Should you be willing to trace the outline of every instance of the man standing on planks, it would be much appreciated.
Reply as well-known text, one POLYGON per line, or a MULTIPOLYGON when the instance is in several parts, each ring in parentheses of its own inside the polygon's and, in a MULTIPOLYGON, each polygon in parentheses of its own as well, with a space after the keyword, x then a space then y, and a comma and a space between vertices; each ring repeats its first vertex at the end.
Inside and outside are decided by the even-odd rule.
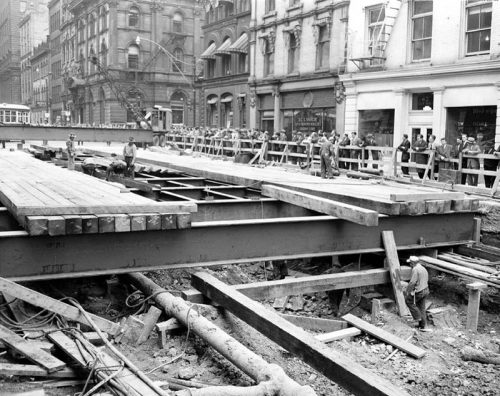
POLYGON ((135 163, 137 151, 137 148, 134 142, 135 141, 134 137, 130 137, 129 140, 128 144, 125 145, 123 150, 123 154, 126 165, 126 167, 125 176, 133 179, 135 175, 134 170, 135 163))
POLYGON ((426 299, 429 294, 428 283, 428 272, 420 263, 418 256, 411 256, 407 261, 410 265, 412 269, 411 274, 411 278, 404 293, 405 297, 405 301, 413 318, 414 319, 419 321, 418 328, 422 331, 428 332, 433 331, 428 327, 426 309, 426 299))
POLYGON ((322 142, 320 150, 321 166, 321 178, 326 179, 324 178, 333 179, 332 164, 332 159, 334 159, 335 153, 335 148, 332 142, 327 139, 322 142))
POLYGON ((69 138, 66 142, 67 151, 68 159, 68 170, 73 170, 75 169, 74 164, 74 160, 76 153, 75 144, 74 140, 76 136, 75 134, 71 133, 70 135, 69 133, 69 138))

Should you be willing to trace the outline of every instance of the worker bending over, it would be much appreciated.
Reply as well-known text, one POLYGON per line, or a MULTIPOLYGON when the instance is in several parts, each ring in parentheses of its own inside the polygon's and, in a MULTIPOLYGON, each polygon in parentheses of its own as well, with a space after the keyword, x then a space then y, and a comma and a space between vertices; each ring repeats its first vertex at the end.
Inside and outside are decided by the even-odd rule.
POLYGON ((126 177, 134 178, 135 173, 134 172, 135 163, 137 151, 137 148, 134 142, 135 141, 134 137, 130 137, 129 140, 128 144, 125 145, 123 150, 123 154, 126 165, 126 169, 125 174, 126 177))
POLYGON ((127 163, 117 158, 117 156, 114 152, 113 154, 111 154, 112 158, 112 162, 109 165, 106 170, 106 180, 109 181, 110 179, 111 174, 124 174, 127 168, 127 163))

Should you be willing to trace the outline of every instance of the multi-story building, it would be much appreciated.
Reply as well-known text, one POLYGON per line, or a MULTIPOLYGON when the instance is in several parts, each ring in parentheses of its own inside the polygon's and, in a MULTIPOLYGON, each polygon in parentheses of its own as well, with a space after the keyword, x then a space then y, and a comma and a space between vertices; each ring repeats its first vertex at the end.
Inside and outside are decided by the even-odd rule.
POLYGON ((249 91, 248 87, 249 69, 249 30, 251 14, 250 8, 251 4, 250 0, 238 0, 236 1, 221 1, 216 4, 206 0, 206 23, 203 27, 204 41, 204 52, 200 55, 203 62, 201 75, 197 76, 201 84, 200 100, 202 104, 198 124, 211 127, 230 127, 247 128, 249 124, 249 91))
POLYGON ((342 125, 343 121, 342 114, 337 111, 337 103, 342 99, 335 88, 338 82, 338 74, 344 70, 346 62, 347 15, 349 2, 342 0, 309 0, 305 1, 289 0, 253 0, 252 6, 250 52, 250 113, 251 125, 270 131, 285 130, 290 137, 293 130, 308 133, 319 130, 330 131, 342 125))
POLYGON ((11 0, 2 0, 0 3, 0 102, 19 104, 21 103, 20 68, 19 45, 20 36, 18 31, 21 12, 26 9, 27 1, 11 0))
POLYGON ((90 124, 110 124, 136 121, 135 112, 146 114, 155 106, 172 107, 173 123, 193 125, 195 116, 194 89, 195 60, 202 50, 201 30, 203 10, 196 0, 181 0, 174 2, 151 0, 136 1, 128 0, 68 0, 66 12, 72 15, 63 22, 63 55, 65 94, 72 122, 90 124))
POLYGON ((67 121, 63 112, 65 112, 65 104, 62 98, 63 84, 62 71, 61 28, 63 0, 52 0, 48 3, 49 15, 49 35, 50 57, 49 86, 50 121, 53 123, 64 123, 67 121))
POLYGON ((49 92, 48 88, 50 53, 49 42, 46 40, 33 49, 33 53, 29 60, 31 65, 32 79, 32 99, 30 107, 31 107, 31 119, 32 123, 44 124, 48 121, 50 112, 49 105, 49 92))
POLYGON ((380 145, 397 146, 406 132, 413 142, 417 135, 444 137, 451 143, 463 132, 475 137, 482 134, 483 141, 500 143, 500 2, 488 0, 438 1, 410 0, 406 1, 392 0, 385 2, 374 0, 352 1, 349 8, 349 61, 347 71, 341 78, 345 91, 345 127, 347 131, 358 131, 362 134, 374 133, 380 145))
POLYGON ((30 62, 30 58, 33 54, 33 49, 41 43, 47 36, 49 27, 49 21, 47 4, 49 0, 34 0, 29 2, 21 14, 21 20, 19 24, 20 44, 21 85, 21 98, 22 104, 30 106, 32 105, 33 90, 32 69, 30 62))

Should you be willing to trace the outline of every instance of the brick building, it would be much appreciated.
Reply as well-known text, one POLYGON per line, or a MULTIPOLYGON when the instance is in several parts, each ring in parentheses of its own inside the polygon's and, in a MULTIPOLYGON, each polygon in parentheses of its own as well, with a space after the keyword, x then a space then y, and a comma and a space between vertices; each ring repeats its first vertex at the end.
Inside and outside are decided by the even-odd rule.
POLYGON ((0 3, 0 103, 10 103, 21 104, 20 65, 19 40, 20 40, 19 29, 19 24, 21 12, 25 10, 27 1, 11 0, 2 0, 0 3))
POLYGON ((49 74, 50 50, 48 41, 44 41, 33 49, 33 53, 29 60, 31 67, 32 93, 32 98, 30 106, 31 110, 31 122, 34 123, 42 124, 48 121, 48 117, 45 115, 50 113, 49 108, 49 92, 48 88, 49 84, 49 74))
POLYGON ((201 56, 202 62, 202 73, 197 77, 201 84, 201 91, 200 96, 201 104, 198 124, 211 127, 229 127, 245 128, 249 127, 249 117, 250 113, 248 80, 249 76, 249 44, 250 32, 251 4, 250 0, 238 0, 234 1, 206 2, 206 23, 203 27, 204 39, 204 51, 201 56))
POLYGON ((348 1, 338 0, 299 1, 295 0, 254 0, 252 5, 250 82, 251 96, 250 118, 256 127, 272 132, 284 129, 289 137, 294 130, 307 134, 313 131, 324 130, 342 129, 344 113, 337 111, 337 102, 341 102, 342 98, 338 89, 338 76, 346 67, 347 23, 348 1))
POLYGON ((118 90, 137 110, 146 114, 156 105, 172 108, 174 123, 193 125, 196 108, 194 104, 194 85, 195 59, 201 52, 203 11, 195 0, 180 0, 175 3, 151 0, 136 1, 126 0, 69 0, 64 8, 63 15, 68 15, 63 24, 62 57, 65 86, 63 99, 71 113, 71 123, 97 124, 112 124, 134 122, 133 112, 128 111, 116 94, 118 90), (91 60, 97 58, 105 73, 100 73, 97 67, 91 60))

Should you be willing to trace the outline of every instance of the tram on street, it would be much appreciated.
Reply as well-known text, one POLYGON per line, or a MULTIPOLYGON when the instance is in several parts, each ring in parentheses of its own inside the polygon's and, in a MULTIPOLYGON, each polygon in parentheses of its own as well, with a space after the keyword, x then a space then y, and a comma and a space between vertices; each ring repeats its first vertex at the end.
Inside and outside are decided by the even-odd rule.
POLYGON ((27 106, 16 104, 12 104, 0 103, 0 124, 13 125, 30 124, 30 108, 27 106))

